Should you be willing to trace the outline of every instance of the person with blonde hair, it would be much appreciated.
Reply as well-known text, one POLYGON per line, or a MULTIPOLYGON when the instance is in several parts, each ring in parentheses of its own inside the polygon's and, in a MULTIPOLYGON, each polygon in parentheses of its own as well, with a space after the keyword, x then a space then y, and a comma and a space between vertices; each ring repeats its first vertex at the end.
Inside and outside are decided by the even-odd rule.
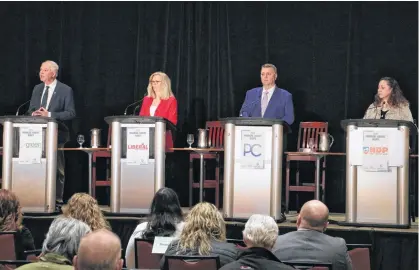
MULTIPOLYGON (((172 91, 171 86, 171 81, 169 77, 165 73, 161 72, 156 72, 151 75, 149 79, 149 83, 147 89, 147 95, 143 100, 139 115, 142 116, 149 116, 162 117, 170 121, 174 125, 176 125, 178 116, 177 107, 177 101, 172 91)), ((173 148, 173 141, 171 131, 167 129, 166 136, 166 148, 173 148)))
MULTIPOLYGON (((215 205, 205 202, 201 202, 193 207, 187 216, 184 227, 179 239, 172 242, 167 249, 165 255, 198 255, 203 256, 208 255, 215 256, 219 256, 221 266, 227 264, 236 260, 239 254, 239 250, 232 244, 226 242, 226 224, 221 214, 215 205)), ((165 258, 164 255, 160 264, 163 266, 165 258)))
POLYGON ((16 248, 16 259, 23 260, 27 257, 23 254, 25 250, 31 250, 35 249, 34 244, 34 240, 30 231, 25 227, 22 224, 23 217, 19 200, 15 193, 9 190, 4 189, 0 189, 0 232, 16 231, 15 240, 16 248))
POLYGON ((94 231, 101 229, 106 229, 110 230, 110 225, 105 219, 103 214, 98 204, 96 199, 89 195, 85 193, 75 193, 69 200, 67 204, 62 208, 64 216, 74 218, 80 220, 84 222, 94 231))

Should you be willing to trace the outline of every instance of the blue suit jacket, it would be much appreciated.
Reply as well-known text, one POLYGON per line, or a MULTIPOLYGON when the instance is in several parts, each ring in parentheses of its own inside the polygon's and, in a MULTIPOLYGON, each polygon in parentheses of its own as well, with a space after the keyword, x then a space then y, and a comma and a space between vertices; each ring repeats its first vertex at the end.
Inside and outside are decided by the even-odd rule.
MULTIPOLYGON (((74 102, 73 92, 72 88, 62 83, 57 80, 57 84, 54 91, 47 109, 51 113, 51 117, 61 121, 68 120, 75 118, 76 114, 74 102)), ((44 82, 34 87, 29 107, 29 113, 39 109, 41 102, 41 97, 45 86, 44 82)))
MULTIPOLYGON (((279 119, 284 121, 291 125, 294 121, 294 111, 292 98, 292 94, 285 90, 280 88, 276 87, 269 102, 263 118, 275 119, 279 119)), ((263 88, 259 87, 247 91, 245 99, 240 111, 240 115, 244 117, 262 117, 261 112, 261 99, 263 88)))

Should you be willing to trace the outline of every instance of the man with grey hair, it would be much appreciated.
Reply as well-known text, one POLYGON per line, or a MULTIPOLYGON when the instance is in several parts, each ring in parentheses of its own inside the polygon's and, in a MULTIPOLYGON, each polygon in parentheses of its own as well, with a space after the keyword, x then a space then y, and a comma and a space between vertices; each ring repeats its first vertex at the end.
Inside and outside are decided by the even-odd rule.
POLYGON ((243 232, 243 240, 247 247, 239 256, 237 261, 228 264, 219 269, 221 270, 248 269, 268 270, 275 269, 281 269, 285 270, 294 268, 283 263, 276 257, 272 254, 271 250, 278 236, 278 226, 272 217, 256 214, 251 216, 245 225, 245 228, 243 232))
POLYGON ((297 231, 292 232, 279 236, 273 249, 274 254, 281 260, 285 261, 331 263, 336 270, 348 270, 352 269, 352 264, 347 249, 345 240, 341 238, 328 236, 324 233, 328 225, 329 210, 325 204, 317 200, 312 200, 305 203, 301 209, 297 219, 297 231))
POLYGON ((121 259, 121 243, 119 237, 110 231, 103 229, 102 230, 98 230, 88 235, 81 240, 80 246, 78 251, 78 255, 74 257, 73 263, 75 270, 120 270, 123 266, 123 259, 121 259))
POLYGON ((91 232, 91 230, 89 226, 83 222, 69 217, 59 216, 52 222, 42 246, 42 253, 39 261, 19 267, 18 269, 28 270, 33 269, 73 269, 72 265, 72 261, 78 250, 81 239, 87 234, 91 232))
MULTIPOLYGON (((40 79, 42 82, 34 87, 31 98, 28 113, 33 116, 38 116, 51 117, 61 121, 68 121, 74 119, 76 115, 73 93, 73 89, 57 80, 58 72, 59 68, 58 64, 48 59, 47 61, 43 62, 40 68, 39 75, 40 79)), ((56 198, 57 204, 61 205, 63 204, 64 182, 65 182, 64 173, 65 162, 64 151, 57 151, 57 168, 56 191, 56 198)), ((69 139, 69 134, 68 130, 64 129, 59 126, 58 139, 58 148, 62 148, 69 139)))

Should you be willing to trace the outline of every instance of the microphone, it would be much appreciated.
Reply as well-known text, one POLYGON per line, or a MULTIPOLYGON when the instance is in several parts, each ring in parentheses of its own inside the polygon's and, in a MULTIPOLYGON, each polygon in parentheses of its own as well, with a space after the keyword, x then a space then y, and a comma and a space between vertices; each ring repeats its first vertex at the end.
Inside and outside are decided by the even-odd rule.
POLYGON ((245 104, 240 111, 240 117, 244 116, 243 115, 244 109, 246 109, 250 107, 251 106, 252 106, 258 102, 262 101, 261 100, 261 97, 258 97, 258 99, 253 101, 253 102, 248 103, 250 104, 245 104))
POLYGON ((125 108, 124 115, 127 115, 127 112, 128 108, 129 108, 142 102, 146 96, 145 94, 143 98, 142 98, 138 101, 134 102, 130 104, 125 108))
POLYGON ((20 115, 19 114, 19 111, 21 108, 22 107, 30 102, 32 100, 29 100, 25 102, 19 106, 16 112, 16 116, 20 115))

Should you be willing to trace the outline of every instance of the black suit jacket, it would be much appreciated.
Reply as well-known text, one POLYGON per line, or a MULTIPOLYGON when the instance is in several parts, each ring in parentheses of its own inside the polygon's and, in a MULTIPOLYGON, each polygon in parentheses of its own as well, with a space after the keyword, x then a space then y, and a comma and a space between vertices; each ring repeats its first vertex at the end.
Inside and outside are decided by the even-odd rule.
MULTIPOLYGON (((72 88, 62 83, 57 80, 57 84, 53 93, 49 104, 46 109, 51 113, 51 117, 61 121, 70 120, 75 118, 76 114, 74 102, 73 92, 72 88)), ((41 83, 34 87, 31 99, 28 113, 30 114, 34 111, 40 108, 42 94, 45 87, 45 83, 41 83)))
POLYGON ((333 267, 333 270, 352 270, 352 263, 348 253, 345 240, 342 238, 336 237, 332 237, 321 232, 312 230, 297 230, 299 231, 290 232, 279 236, 272 250, 275 256, 276 256, 282 261, 295 261, 328 263, 332 263, 333 267))

